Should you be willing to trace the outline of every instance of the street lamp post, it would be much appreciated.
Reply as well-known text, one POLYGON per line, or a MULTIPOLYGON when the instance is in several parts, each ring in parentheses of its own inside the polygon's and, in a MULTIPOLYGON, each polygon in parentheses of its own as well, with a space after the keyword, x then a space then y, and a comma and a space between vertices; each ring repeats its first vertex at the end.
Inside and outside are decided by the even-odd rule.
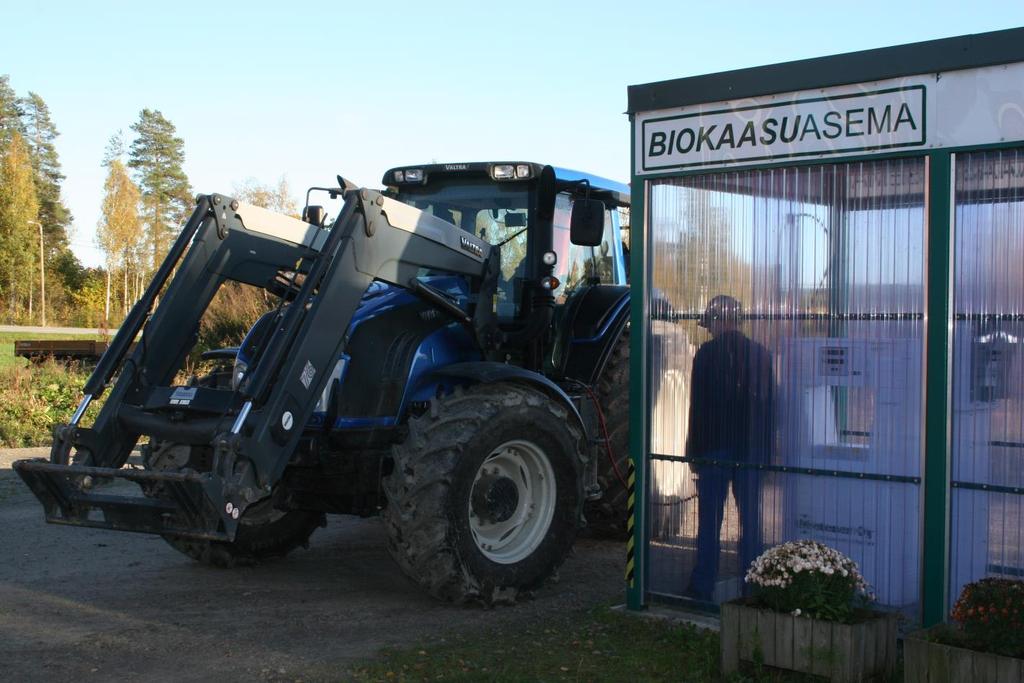
POLYGON ((46 310, 45 287, 45 267, 43 227, 41 223, 30 219, 27 223, 37 225, 39 229, 39 245, 40 267, 40 279, 41 283, 40 300, 41 325, 46 327, 46 310))

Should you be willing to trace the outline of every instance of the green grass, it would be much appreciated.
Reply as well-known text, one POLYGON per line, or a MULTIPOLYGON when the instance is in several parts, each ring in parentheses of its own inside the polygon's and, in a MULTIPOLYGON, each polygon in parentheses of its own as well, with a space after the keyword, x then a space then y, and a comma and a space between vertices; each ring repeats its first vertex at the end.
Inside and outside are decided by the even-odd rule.
MULTIPOLYGON (((719 638, 717 633, 681 623, 620 613, 606 607, 589 612, 558 617, 547 622, 464 637, 454 636, 439 644, 425 644, 407 649, 388 649, 374 661, 356 667, 352 674, 354 680, 362 682, 391 681, 491 681, 495 682, 546 681, 722 681, 719 660, 719 638)), ((816 680, 805 676, 759 671, 747 671, 745 675, 733 677, 731 681, 797 681, 816 680)))
POLYGON ((588 614, 560 617, 546 623, 529 625, 520 628, 508 627, 502 632, 466 637, 455 637, 440 645, 385 651, 378 662, 355 670, 355 681, 428 681, 527 681, 636 681, 681 680, 682 675, 692 675, 691 680, 711 680, 717 670, 718 635, 689 626, 617 613, 602 607, 588 614))
MULTIPOLYGON (((673 621, 620 612, 603 607, 586 612, 567 614, 524 626, 504 626, 467 636, 449 636, 446 640, 400 649, 387 649, 373 660, 357 666, 344 678, 327 676, 325 680, 354 680, 361 683, 435 681, 515 683, 522 682, 684 682, 724 681, 728 683, 753 682, 807 682, 824 680, 817 677, 744 664, 740 673, 723 679, 720 669, 718 633, 673 621)), ((901 665, 888 680, 903 681, 901 665)))
POLYGON ((12 366, 24 367, 28 365, 29 360, 14 356, 14 342, 21 340, 87 340, 91 339, 100 340, 104 337, 98 335, 37 333, 27 332, 0 332, 0 369, 12 366))

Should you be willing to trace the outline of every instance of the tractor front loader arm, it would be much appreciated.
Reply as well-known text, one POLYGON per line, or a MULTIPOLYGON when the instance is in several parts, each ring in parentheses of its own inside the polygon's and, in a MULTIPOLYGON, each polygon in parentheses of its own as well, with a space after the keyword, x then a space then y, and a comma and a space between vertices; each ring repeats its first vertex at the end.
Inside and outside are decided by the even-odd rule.
POLYGON ((482 344, 494 333, 491 301, 497 283, 497 249, 446 222, 368 189, 345 189, 345 204, 329 230, 217 195, 199 196, 196 208, 146 292, 132 310, 85 386, 85 396, 70 423, 56 428, 50 460, 17 461, 13 466, 42 502, 49 522, 231 541, 246 507, 269 496, 292 456, 346 342, 344 334, 369 284, 376 279, 407 287, 425 270, 465 275, 477 297, 470 321, 482 344), (220 286, 228 280, 269 288, 282 272, 294 273, 293 282, 302 282, 271 334, 259 361, 236 390, 171 386, 197 336, 201 318, 220 286), (204 471, 141 471, 124 467, 131 451, 144 435, 155 441, 212 448, 212 465, 204 471), (104 479, 127 479, 138 483, 146 497, 97 494, 95 484, 104 479), (115 384, 90 429, 79 424, 91 400, 99 396, 116 376, 115 384), (128 347, 142 333, 133 352, 128 347))

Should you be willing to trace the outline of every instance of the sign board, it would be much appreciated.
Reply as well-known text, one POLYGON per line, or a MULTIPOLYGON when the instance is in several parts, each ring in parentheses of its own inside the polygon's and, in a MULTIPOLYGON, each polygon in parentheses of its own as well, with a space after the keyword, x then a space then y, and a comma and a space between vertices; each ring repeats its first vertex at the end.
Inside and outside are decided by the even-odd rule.
POLYGON ((785 103, 768 103, 649 119, 642 122, 644 145, 644 169, 653 170, 744 161, 756 161, 847 152, 862 152, 899 147, 921 146, 925 143, 925 86, 912 86, 863 93, 801 98, 785 103))
POLYGON ((798 160, 996 143, 1024 139, 1024 62, 1006 65, 910 77, 691 106, 677 109, 637 113, 635 120, 636 150, 635 168, 638 175, 798 160))

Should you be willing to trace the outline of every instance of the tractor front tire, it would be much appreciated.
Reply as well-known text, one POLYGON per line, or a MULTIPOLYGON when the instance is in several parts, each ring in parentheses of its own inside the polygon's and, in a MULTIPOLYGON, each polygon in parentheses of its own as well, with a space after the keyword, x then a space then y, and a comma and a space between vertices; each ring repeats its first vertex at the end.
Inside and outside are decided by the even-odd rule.
POLYGON ((326 523, 323 513, 306 511, 281 511, 274 508, 269 497, 250 506, 240 520, 235 540, 231 542, 200 540, 164 535, 164 540, 177 550, 201 563, 224 568, 255 565, 264 560, 284 556, 300 546, 306 546, 312 532, 326 523))
POLYGON ((477 602, 487 605, 513 602, 520 596, 531 593, 556 572, 571 548, 582 517, 583 432, 567 409, 541 391, 512 382, 475 386, 434 401, 427 413, 409 420, 407 438, 392 449, 394 467, 383 483, 388 503, 382 516, 388 533, 388 549, 405 574, 437 598, 458 603, 477 602))

